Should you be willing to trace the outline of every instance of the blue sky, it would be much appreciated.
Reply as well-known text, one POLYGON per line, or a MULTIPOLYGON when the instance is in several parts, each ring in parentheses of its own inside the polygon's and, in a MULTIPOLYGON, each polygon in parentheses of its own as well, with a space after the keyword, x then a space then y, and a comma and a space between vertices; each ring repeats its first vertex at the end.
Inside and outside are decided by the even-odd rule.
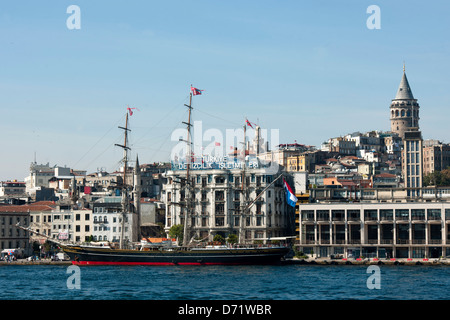
POLYGON ((140 108, 130 119, 132 159, 138 152, 141 164, 167 160, 173 144, 170 140, 171 133, 187 119, 186 107, 190 84, 205 90, 202 96, 194 97, 193 120, 202 120, 203 128, 234 129, 242 126, 246 117, 264 128, 280 130, 280 143, 296 142, 318 146, 328 138, 357 131, 390 130, 389 107, 401 80, 403 60, 411 88, 420 105, 420 125, 424 138, 450 142, 448 127, 450 98, 449 23, 450 2, 442 1, 258 1, 254 0, 232 1, 130 1, 118 3, 107 1, 56 1, 0 1, 0 56, 2 63, 0 75, 0 127, 3 133, 1 140, 0 180, 13 179, 23 180, 36 151, 36 162, 94 171, 101 167, 109 171, 117 170, 123 152, 113 144, 122 142, 122 132, 116 127, 123 124, 127 105, 140 108), (367 7, 374 4, 381 9, 381 30, 371 30, 366 27, 367 7), (81 30, 69 30, 66 25, 68 5, 79 5, 81 12, 81 30))

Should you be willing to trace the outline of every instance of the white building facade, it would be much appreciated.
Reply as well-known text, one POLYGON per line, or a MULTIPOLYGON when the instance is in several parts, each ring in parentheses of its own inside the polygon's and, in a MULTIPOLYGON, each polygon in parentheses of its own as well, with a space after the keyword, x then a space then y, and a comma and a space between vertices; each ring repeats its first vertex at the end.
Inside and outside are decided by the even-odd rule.
POLYGON ((270 185, 282 172, 278 171, 274 172, 264 168, 251 168, 244 171, 240 169, 217 169, 191 170, 189 174, 190 178, 192 191, 188 194, 186 190, 186 170, 171 170, 166 173, 167 183, 163 187, 163 200, 165 204, 166 213, 165 229, 167 233, 171 227, 178 224, 184 225, 184 219, 186 211, 186 205, 189 201, 192 205, 187 223, 190 231, 189 237, 212 240, 217 233, 225 237, 231 234, 236 234, 242 242, 250 243, 259 239, 263 242, 272 237, 292 235, 290 228, 294 228, 294 210, 285 203, 286 196, 283 185, 283 179, 278 179, 274 184, 270 185), (254 204, 247 210, 242 210, 254 200, 254 204), (267 190, 263 191, 268 186, 267 190))

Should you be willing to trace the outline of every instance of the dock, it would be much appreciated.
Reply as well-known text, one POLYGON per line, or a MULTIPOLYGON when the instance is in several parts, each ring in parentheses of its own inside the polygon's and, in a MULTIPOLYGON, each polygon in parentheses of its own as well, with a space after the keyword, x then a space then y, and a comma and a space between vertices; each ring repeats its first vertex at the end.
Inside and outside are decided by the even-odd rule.
POLYGON ((4 261, 0 261, 0 266, 23 265, 21 266, 38 265, 46 265, 67 266, 72 264, 72 262, 68 260, 65 260, 53 261, 49 259, 37 260, 33 261, 29 261, 25 259, 19 259, 15 261, 8 261, 10 262, 4 261))
POLYGON ((342 259, 320 258, 300 259, 302 258, 295 258, 291 259, 287 259, 282 262, 283 265, 393 265, 391 266, 398 265, 412 266, 415 265, 438 266, 447 265, 445 266, 450 266, 450 259, 441 259, 437 258, 433 259, 421 259, 417 258, 411 259, 400 258, 386 259, 367 258, 363 259, 342 259))

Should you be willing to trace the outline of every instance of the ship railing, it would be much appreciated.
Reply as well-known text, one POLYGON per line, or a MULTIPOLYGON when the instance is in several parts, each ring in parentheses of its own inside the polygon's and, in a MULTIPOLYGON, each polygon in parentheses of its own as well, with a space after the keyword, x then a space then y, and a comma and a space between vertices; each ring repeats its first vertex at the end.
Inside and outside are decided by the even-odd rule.
POLYGON ((280 244, 212 244, 204 243, 196 246, 195 248, 213 248, 217 249, 221 248, 226 249, 224 248, 231 249, 243 249, 270 248, 285 247, 288 245, 280 244))

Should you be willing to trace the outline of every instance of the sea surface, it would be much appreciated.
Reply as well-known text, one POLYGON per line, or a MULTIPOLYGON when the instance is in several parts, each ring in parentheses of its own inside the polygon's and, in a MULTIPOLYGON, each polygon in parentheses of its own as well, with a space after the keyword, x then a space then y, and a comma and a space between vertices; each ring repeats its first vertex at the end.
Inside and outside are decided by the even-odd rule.
POLYGON ((97 266, 58 266, 36 265, 14 266, 0 266, 0 300, 339 300, 343 299, 370 300, 438 300, 450 299, 450 266, 380 266, 376 271, 368 270, 368 266, 326 266, 296 265, 274 266, 97 266))

